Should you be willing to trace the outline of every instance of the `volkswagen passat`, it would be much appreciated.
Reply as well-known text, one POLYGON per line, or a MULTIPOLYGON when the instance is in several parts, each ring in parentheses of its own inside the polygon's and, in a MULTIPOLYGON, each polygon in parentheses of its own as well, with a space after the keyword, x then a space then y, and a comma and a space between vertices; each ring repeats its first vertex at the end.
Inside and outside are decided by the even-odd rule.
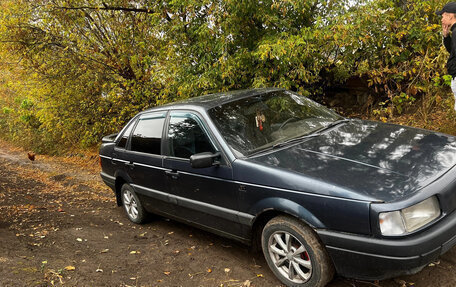
POLYGON ((299 94, 281 89, 255 89, 208 95, 144 111, 135 116, 118 134, 105 137, 100 150, 102 168, 101 177, 114 192, 119 206, 123 206, 129 219, 136 223, 142 223, 150 212, 185 222, 224 236, 261 248, 272 272, 287 286, 323 286, 330 281, 335 272, 342 276, 363 279, 381 279, 417 272, 456 244, 456 137, 404 126, 345 118, 299 94))

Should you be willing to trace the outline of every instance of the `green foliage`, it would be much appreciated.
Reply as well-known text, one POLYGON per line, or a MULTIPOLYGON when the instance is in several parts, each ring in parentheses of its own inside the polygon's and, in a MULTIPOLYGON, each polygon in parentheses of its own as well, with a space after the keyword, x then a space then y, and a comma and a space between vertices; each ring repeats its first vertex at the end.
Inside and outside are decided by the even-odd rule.
POLYGON ((56 151, 62 146, 86 147, 96 145, 103 135, 117 131, 138 111, 161 104, 206 93, 253 87, 277 86, 298 91, 306 95, 319 95, 324 88, 342 84, 351 77, 366 78, 376 102, 384 103, 372 112, 383 117, 399 113, 428 94, 445 96, 448 92, 448 79, 444 66, 448 54, 442 49, 439 20, 434 11, 443 6, 444 1, 342 0, 315 1, 265 0, 261 1, 209 0, 138 1, 112 0, 3 0, 0 5, 0 107, 0 129, 5 136, 30 147, 49 152, 56 151))
POLYGON ((435 93, 445 94, 448 90, 439 84, 433 85, 430 79, 434 79, 434 83, 440 82, 440 78, 445 72, 445 64, 448 56, 442 45, 440 19, 435 15, 435 11, 442 7, 445 3, 444 1, 422 1, 418 0, 406 1, 378 0, 380 1, 371 1, 364 6, 341 18, 339 25, 334 26, 335 34, 344 49, 342 57, 341 70, 349 75, 358 75, 367 79, 370 86, 378 97, 391 106, 390 113, 394 111, 401 113, 406 104, 413 102, 416 98, 435 93))

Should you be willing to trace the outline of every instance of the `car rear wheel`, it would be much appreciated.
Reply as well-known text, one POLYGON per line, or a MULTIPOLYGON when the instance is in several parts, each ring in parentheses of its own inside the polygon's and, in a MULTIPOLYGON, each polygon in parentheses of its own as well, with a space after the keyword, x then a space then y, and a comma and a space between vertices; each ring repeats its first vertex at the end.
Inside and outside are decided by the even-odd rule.
POLYGON ((129 220, 135 223, 143 223, 146 219, 147 214, 142 205, 138 197, 131 186, 127 184, 123 184, 121 191, 121 196, 122 204, 129 220))
POLYGON ((287 216, 279 216, 270 220, 265 226, 262 233, 262 247, 265 258, 270 268, 279 279, 283 283, 288 286, 299 286, 303 287, 318 286, 325 286, 332 278, 334 274, 334 269, 329 257, 325 249, 312 229, 301 221, 287 216))

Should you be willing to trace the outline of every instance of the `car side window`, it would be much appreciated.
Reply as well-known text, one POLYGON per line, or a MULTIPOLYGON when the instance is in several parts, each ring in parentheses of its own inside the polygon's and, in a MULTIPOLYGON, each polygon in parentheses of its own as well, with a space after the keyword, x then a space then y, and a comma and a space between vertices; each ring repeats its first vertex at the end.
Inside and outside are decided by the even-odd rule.
POLYGON ((120 148, 125 148, 127 143, 128 138, 130 135, 134 125, 135 121, 132 121, 125 130, 116 146, 120 148))
POLYGON ((176 157, 188 159, 191 155, 204 152, 208 152, 215 153, 216 151, 201 122, 197 116, 191 113, 179 112, 171 112, 168 134, 170 155, 176 157))
POLYGON ((131 142, 131 150, 134 151, 147 153, 152 154, 161 155, 161 143, 164 121, 165 123, 165 113, 159 113, 157 114, 148 114, 141 116, 138 122, 132 135, 131 142))

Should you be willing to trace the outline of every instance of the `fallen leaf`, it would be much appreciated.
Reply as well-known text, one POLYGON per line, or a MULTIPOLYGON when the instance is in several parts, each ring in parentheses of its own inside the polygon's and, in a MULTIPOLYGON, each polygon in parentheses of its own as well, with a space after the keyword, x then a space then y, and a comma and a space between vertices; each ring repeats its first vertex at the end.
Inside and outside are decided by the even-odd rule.
POLYGON ((141 252, 137 251, 131 251, 130 254, 138 254, 141 252))
POLYGON ((252 282, 249 280, 247 280, 243 282, 242 287, 250 287, 252 282))
POLYGON ((79 242, 80 242, 84 241, 80 238, 75 239, 79 242))
POLYGON ((210 273, 212 272, 212 269, 208 268, 210 269, 207 269, 207 272, 210 273))
POLYGON ((225 273, 229 273, 231 270, 229 268, 225 268, 224 271, 225 273))
POLYGON ((257 274, 257 277, 264 277, 263 274, 257 274))
POLYGON ((397 279, 394 279, 394 281, 400 285, 402 287, 406 287, 407 286, 406 281, 397 279))
POLYGON ((172 273, 169 271, 164 271, 163 273, 168 276, 172 273))
POLYGON ((103 250, 99 252, 101 253, 105 253, 109 251, 109 249, 103 249, 103 250))
POLYGON ((175 232, 168 232, 168 235, 171 235, 175 232))
POLYGON ((64 269, 68 271, 74 271, 76 268, 73 266, 66 266, 64 269))

